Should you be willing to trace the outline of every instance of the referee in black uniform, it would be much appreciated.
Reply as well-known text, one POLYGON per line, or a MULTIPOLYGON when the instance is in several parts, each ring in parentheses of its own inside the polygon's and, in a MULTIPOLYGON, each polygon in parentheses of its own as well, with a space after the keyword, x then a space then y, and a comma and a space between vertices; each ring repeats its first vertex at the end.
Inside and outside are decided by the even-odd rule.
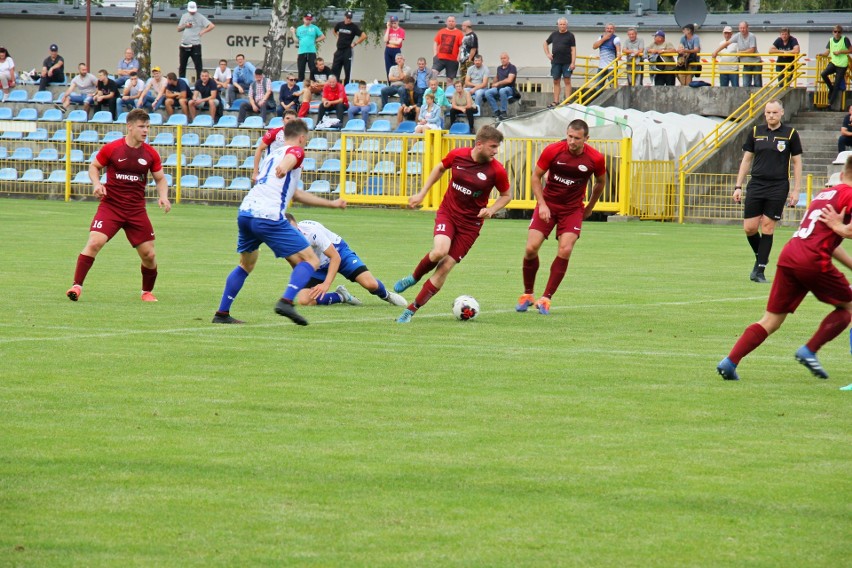
POLYGON ((767 283, 764 273, 771 250, 775 225, 782 217, 785 204, 795 206, 798 200, 801 187, 802 169, 802 147, 799 135, 794 128, 780 123, 785 111, 779 99, 767 102, 764 111, 765 125, 755 126, 743 146, 744 152, 732 198, 736 202, 741 202, 743 183, 751 168, 751 176, 745 196, 743 229, 756 258, 750 277, 753 282, 767 283), (790 188, 789 175, 791 160, 793 165, 794 186, 790 188))

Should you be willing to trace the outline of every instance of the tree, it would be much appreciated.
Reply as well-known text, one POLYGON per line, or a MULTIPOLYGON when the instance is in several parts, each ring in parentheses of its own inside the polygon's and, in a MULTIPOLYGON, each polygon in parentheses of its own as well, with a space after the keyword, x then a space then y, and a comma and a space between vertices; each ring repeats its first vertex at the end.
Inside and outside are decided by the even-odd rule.
POLYGON ((286 38, 288 23, 287 17, 291 4, 290 0, 274 0, 274 4, 271 11, 270 24, 264 39, 265 53, 263 64, 263 68, 266 76, 273 80, 279 80, 283 66, 284 42, 286 38))
POLYGON ((139 62, 140 66, 140 75, 145 76, 150 76, 151 49, 151 37, 153 17, 153 0, 137 0, 134 16, 134 25, 131 36, 131 47, 139 62))

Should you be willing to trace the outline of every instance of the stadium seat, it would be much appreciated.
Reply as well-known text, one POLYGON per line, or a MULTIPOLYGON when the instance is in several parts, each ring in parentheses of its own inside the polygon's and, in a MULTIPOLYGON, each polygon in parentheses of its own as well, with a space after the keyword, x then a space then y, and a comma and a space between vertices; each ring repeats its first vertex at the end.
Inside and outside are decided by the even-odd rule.
POLYGON ((409 175, 418 175, 422 173, 422 164, 419 162, 408 161, 406 165, 406 170, 409 175))
MULTIPOLYGON (((173 178, 171 174, 165 173, 164 172, 164 176, 168 185, 171 187, 173 183, 173 178)), ((153 178, 149 181, 148 185, 152 187, 156 187, 156 182, 153 178)))
POLYGON ((12 109, 8 107, 0 107, 0 120, 9 120, 12 118, 13 114, 12 109))
POLYGON ((0 181, 13 181, 17 179, 17 172, 15 168, 0 168, 0 181))
POLYGON ((448 84, 444 92, 445 93, 445 97, 448 99, 455 93, 455 89, 454 85, 450 84, 449 86, 448 84))
POLYGON ((233 190, 247 190, 251 189, 251 180, 247 177, 235 177, 232 181, 228 188, 228 189, 233 190))
POLYGON ((321 193, 325 194, 330 193, 330 183, 326 180, 314 180, 307 191, 309 193, 321 193))
POLYGON ((123 132, 114 130, 106 133, 103 137, 101 141, 106 144, 107 143, 112 142, 121 138, 125 136, 123 132))
POLYGON ((250 116, 238 127, 243 128, 264 128, 263 118, 259 116, 250 116))
POLYGON ((328 139, 320 137, 316 137, 311 139, 306 147, 306 150, 323 151, 328 150, 328 139))
POLYGON ((89 121, 89 122, 94 123, 113 123, 112 114, 108 111, 97 111, 89 121))
POLYGON ((246 169, 253 170, 254 164, 254 157, 255 156, 251 155, 246 157, 242 164, 240 165, 240 169, 246 169))
POLYGON ((210 134, 202 144, 202 146, 209 147, 225 147, 225 136, 222 134, 210 134))
POLYGON ((66 141, 67 132, 66 129, 57 129, 54 133, 50 139, 51 141, 64 142, 66 141))
POLYGON ((150 126, 158 126, 163 124, 163 119, 161 114, 155 112, 151 112, 153 113, 149 113, 150 122, 150 126))
MULTIPOLYGON (((75 163, 83 162, 84 158, 83 151, 78 149, 71 149, 70 162, 75 163)), ((60 160, 65 161, 65 156, 60 160)))
POLYGON ((371 176, 367 179, 367 183, 364 189, 364 195, 383 195, 383 178, 376 176, 371 176))
MULTIPOLYGON (((345 189, 344 193, 349 195, 357 193, 357 185, 355 181, 349 180, 345 182, 345 189)), ((341 186, 342 185, 338 184, 333 193, 337 194, 341 194, 341 186)))
POLYGON ((198 134, 194 133, 186 133, 181 136, 181 145, 190 147, 193 146, 199 146, 200 140, 198 134))
POLYGON ((87 159, 87 163, 91 163, 95 161, 96 158, 99 151, 97 150, 96 150, 92 152, 88 160, 87 159))
POLYGON ((76 174, 72 180, 72 184, 89 184, 91 183, 88 175, 88 171, 84 170, 85 171, 80 171, 76 174))
POLYGON ((314 129, 314 122, 313 118, 309 117, 305 117, 300 120, 303 120, 308 128, 309 132, 310 131, 314 129))
POLYGON ((413 121, 404 121, 399 123, 397 127, 394 132, 399 133, 413 133, 417 124, 413 121))
POLYGON ((332 172, 339 173, 341 165, 339 159, 330 158, 324 161, 322 165, 318 171, 323 172, 332 172))
POLYGON ((229 115, 224 115, 219 119, 215 125, 216 128, 236 128, 238 125, 237 121, 237 117, 229 115))
POLYGON ((412 146, 409 151, 409 154, 422 154, 424 151, 424 142, 423 140, 419 140, 413 145, 412 146))
POLYGON ((841 151, 837 156, 832 163, 836 165, 843 165, 846 161, 849 156, 852 156, 852 151, 841 151))
POLYGON ((43 104, 50 104, 54 102, 52 92, 46 90, 46 91, 37 91, 29 101, 30 103, 43 104))
POLYGON ((114 122, 116 124, 126 124, 126 120, 128 112, 123 112, 119 114, 117 118, 114 122))
POLYGON ((44 141, 48 139, 47 129, 43 128, 36 128, 36 130, 29 132, 25 138, 26 140, 37 141, 44 141))
POLYGON ((274 93, 279 93, 281 88, 285 82, 280 80, 276 80, 271 82, 271 86, 274 93))
POLYGON ((67 121, 74 122, 84 123, 88 121, 87 111, 82 110, 74 110, 69 113, 66 118, 67 121))
POLYGON ((365 173, 369 171, 369 167, 367 161, 359 159, 360 160, 354 160, 349 163, 346 169, 347 173, 365 173))
POLYGON ((807 192, 801 192, 799 196, 799 199, 796 205, 796 207, 801 207, 803 208, 808 206, 807 197, 807 192))
POLYGON ((283 122, 283 118, 281 117, 276 116, 271 119, 267 125, 267 128, 271 129, 274 128, 282 127, 284 123, 283 122))
MULTIPOLYGON (((171 167, 176 167, 178 162, 178 153, 171 153, 167 158, 163 164, 164 166, 171 167)), ((186 159, 185 155, 181 155, 181 163, 185 165, 186 163, 186 159)))
POLYGON ((309 113, 314 114, 318 114, 318 112, 319 106, 321 101, 317 100, 315 101, 311 101, 310 104, 309 109, 309 113))
POLYGON ((221 168, 236 169, 238 166, 238 159, 236 155, 222 155, 219 159, 215 165, 214 168, 221 168))
POLYGON ((369 86, 368 92, 371 97, 376 96, 381 96, 381 91, 386 85, 382 83, 374 83, 369 86))
POLYGON ((28 147, 20 147, 15 149, 10 158, 12 160, 28 161, 33 159, 33 152, 32 148, 28 147))
POLYGON ((15 131, 5 131, 0 137, 0 138, 10 140, 19 140, 23 139, 23 132, 15 131))
POLYGON ((341 131, 360 132, 364 132, 366 129, 366 125, 364 119, 353 119, 348 121, 341 131))
POLYGON ((470 129, 469 124, 465 123, 455 123, 450 126, 449 133, 451 135, 470 135, 470 129))
POLYGON ((28 101, 28 95, 26 89, 17 89, 10 91, 5 100, 6 103, 23 103, 28 101))
POLYGON ((44 181, 44 172, 39 168, 33 168, 31 169, 27 169, 21 177, 19 181, 36 182, 40 182, 44 181))
POLYGON ((165 124, 171 126, 186 126, 188 123, 187 116, 183 114, 172 114, 168 119, 165 124))
MULTIPOLYGON (((340 151, 342 148, 342 138, 338 138, 335 142, 330 149, 331 151, 336 152, 340 151)), ((346 143, 346 150, 351 152, 354 148, 354 144, 353 139, 349 138, 346 143)))
POLYGON ((180 185, 184 188, 197 188, 199 183, 198 177, 194 175, 183 175, 180 180, 180 185))
POLYGON ((381 115, 391 115, 396 116, 400 106, 400 102, 388 102, 382 109, 378 114, 381 115))
POLYGON ((95 130, 83 130, 77 136, 74 141, 78 143, 95 143, 99 141, 100 137, 99 133, 95 130))
POLYGON ((208 114, 201 114, 195 117, 190 126, 195 127, 213 127, 213 118, 208 114))
POLYGON ((7 158, 8 154, 7 149, 5 146, 0 146, 0 159, 2 159, 7 158))
POLYGON ((396 166, 394 162, 390 160, 384 160, 376 163, 371 173, 378 174, 396 174, 396 166))
POLYGON ((58 122, 63 120, 63 113, 59 110, 55 108, 45 110, 40 120, 44 122, 58 122))
POLYGON ((385 153, 394 153, 398 154, 402 152, 402 141, 397 139, 388 142, 385 147, 384 150, 385 153))
POLYGON ((384 133, 391 132, 390 120, 380 119, 379 120, 375 120, 367 131, 370 132, 382 132, 384 133))
POLYGON ((301 167, 303 171, 316 171, 316 161, 314 158, 306 157, 303 160, 301 167))
POLYGON ((374 102, 370 102, 369 107, 368 114, 373 115, 377 114, 378 112, 378 107, 376 103, 374 102))
POLYGON ((36 161, 58 161, 58 150, 55 148, 43 148, 35 158, 36 161))
POLYGON ((825 185, 825 187, 832 187, 841 183, 841 172, 836 172, 831 175, 825 185))
POLYGON ((151 143, 152 145, 156 145, 173 146, 175 142, 173 133, 169 132, 159 132, 151 143))
POLYGON ((356 94, 359 90, 359 86, 357 82, 351 82, 346 84, 344 89, 347 96, 350 97, 356 94))
POLYGON ((199 154, 194 157, 192 161, 187 167, 212 167, 212 157, 208 154, 199 154))
POLYGON ((380 152, 380 142, 376 139, 370 139, 364 139, 359 146, 358 149, 359 152, 380 152))
POLYGON ((48 183, 65 183, 66 179, 66 170, 53 170, 45 181, 48 183))
POLYGON ((203 189, 225 189, 225 181, 224 177, 220 176, 209 176, 201 187, 203 189))
POLYGON ((38 121, 38 111, 34 108, 28 107, 20 109, 18 114, 12 119, 18 121, 38 121))
POLYGON ((230 143, 228 143, 227 147, 232 148, 251 148, 251 140, 249 136, 245 135, 237 135, 232 138, 230 143))

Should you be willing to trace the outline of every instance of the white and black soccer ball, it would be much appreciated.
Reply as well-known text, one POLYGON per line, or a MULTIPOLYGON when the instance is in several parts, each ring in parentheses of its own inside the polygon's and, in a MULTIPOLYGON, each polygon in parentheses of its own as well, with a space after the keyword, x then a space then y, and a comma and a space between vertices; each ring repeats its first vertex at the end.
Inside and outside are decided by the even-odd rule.
POLYGON ((480 310, 480 306, 476 299, 468 295, 461 295, 454 300, 452 310, 454 315, 458 320, 465 321, 473 319, 477 317, 480 310))

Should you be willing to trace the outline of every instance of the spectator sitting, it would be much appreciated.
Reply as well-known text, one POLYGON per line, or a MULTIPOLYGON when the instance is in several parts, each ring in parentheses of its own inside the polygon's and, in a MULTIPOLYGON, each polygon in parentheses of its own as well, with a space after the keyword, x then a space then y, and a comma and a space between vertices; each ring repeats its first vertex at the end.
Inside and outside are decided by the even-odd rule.
POLYGON ((227 92, 227 96, 229 103, 229 107, 237 99, 243 96, 253 82, 255 69, 254 65, 246 61, 244 54, 237 54, 235 59, 237 64, 234 68, 232 74, 232 82, 227 92))
POLYGON ((397 112, 397 123, 402 122, 403 120, 416 121, 419 111, 419 107, 417 104, 415 81, 414 77, 405 77, 407 78, 403 81, 406 89, 407 103, 401 104, 397 112))
POLYGON ((423 57, 417 58, 417 66, 412 75, 414 79, 414 90, 415 96, 413 99, 409 99, 409 102, 416 104, 417 102, 422 100, 422 96, 428 88, 429 81, 434 78, 437 79, 439 75, 432 69, 427 67, 427 60, 423 57))
POLYGON ((316 66, 311 75, 311 92, 316 95, 317 94, 321 95, 331 73, 330 68, 326 66, 324 59, 320 57, 316 58, 315 66, 316 66))
POLYGON ((195 90, 188 104, 188 113, 190 121, 194 120, 198 112, 206 108, 214 122, 221 106, 221 101, 217 84, 210 76, 209 71, 202 70, 200 78, 195 85, 195 90))
POLYGON ((166 78, 162 76, 160 67, 153 67, 151 70, 152 76, 146 82, 137 100, 136 108, 143 108, 146 104, 150 104, 152 111, 156 111, 163 102, 165 97, 165 92, 168 82, 166 78))
POLYGON ((370 99, 369 93, 367 89, 367 85, 365 81, 362 80, 358 82, 358 90, 354 95, 352 103, 349 107, 348 112, 348 120, 353 120, 360 112, 361 118, 365 121, 365 125, 369 121, 370 99))
POLYGON ((424 101, 423 105, 420 109, 417 126, 415 128, 415 133, 422 133, 430 129, 441 129, 443 125, 443 111, 441 107, 435 103, 435 96, 431 93, 427 92, 424 96, 424 101))
POLYGON ((219 95, 219 100, 223 99, 229 104, 228 98, 232 80, 232 72, 227 66, 227 60, 221 59, 217 68, 214 72, 213 79, 216 84, 216 89, 219 95))
POLYGON ((79 74, 73 78, 67 90, 61 95, 60 100, 56 105, 63 113, 66 112, 71 103, 80 104, 84 104, 84 110, 88 111, 92 102, 97 89, 97 78, 93 75, 89 74, 85 63, 79 63, 78 68, 79 74), (78 90, 79 94, 71 94, 78 90))
POLYGON ((838 152, 842 152, 847 150, 849 146, 852 146, 852 106, 849 105, 848 112, 844 118, 840 131, 840 136, 838 139, 838 152))
POLYGON ((129 110, 136 108, 136 104, 140 94, 144 88, 144 84, 140 81, 136 72, 133 72, 129 75, 128 80, 125 84, 121 100, 122 107, 129 110))
POLYGON ((474 58, 473 65, 468 68, 466 77, 464 79, 464 87, 472 96, 476 106, 480 106, 484 94, 488 87, 488 83, 490 76, 490 72, 487 66, 483 65, 483 55, 477 54, 474 58))
POLYGON ((312 89, 312 83, 309 78, 305 78, 303 84, 302 90, 297 93, 299 97, 299 109, 297 114, 299 118, 304 118, 308 116, 310 111, 310 105, 313 96, 312 89))
POLYGON ((317 120, 319 125, 327 112, 335 111, 338 124, 338 129, 341 125, 349 102, 343 85, 337 82, 337 78, 332 74, 330 74, 323 90, 321 103, 319 107, 317 120))
POLYGON ((516 97, 515 84, 517 73, 516 67, 510 63, 509 56, 505 51, 500 56, 501 64, 497 69, 495 79, 492 83, 490 88, 484 94, 485 98, 491 107, 495 117, 499 120, 506 119, 508 112, 508 105, 509 99, 516 97), (499 97, 499 104, 497 100, 499 97))
POLYGON ((429 82, 429 88, 424 93, 424 97, 421 101, 421 106, 425 104, 425 95, 430 93, 433 94, 436 105, 442 108, 449 108, 450 104, 445 95, 444 89, 438 86, 438 79, 431 79, 429 82))
POLYGON ((681 38, 677 51, 682 64, 677 65, 676 70, 688 72, 678 74, 678 79, 682 86, 687 86, 692 80, 693 76, 700 76, 700 59, 698 54, 701 50, 700 37, 695 34, 695 26, 691 22, 682 27, 683 35, 681 38))
POLYGON ((286 81, 281 87, 279 93, 279 104, 277 108, 277 114, 282 117, 287 110, 292 110, 297 111, 299 106, 299 88, 296 82, 296 78, 293 74, 288 74, 286 81))
POLYGON ((411 69, 405 64, 405 60, 403 54, 396 54, 396 65, 389 70, 388 77, 389 85, 381 89, 381 103, 383 108, 387 105, 388 99, 392 96, 399 96, 401 104, 408 102, 402 97, 406 96, 404 84, 404 78, 411 75, 411 69))
POLYGON ((239 123, 243 123, 250 112, 253 116, 259 114, 265 124, 267 113, 275 110, 275 105, 271 83, 269 79, 264 77, 262 69, 258 68, 254 70, 255 80, 249 87, 247 92, 248 104, 243 104, 240 108, 238 119, 239 123))
POLYGON ((131 73, 134 72, 138 72, 140 65, 131 48, 126 48, 124 58, 120 60, 117 67, 116 78, 115 82, 118 88, 123 88, 124 84, 128 81, 131 73))
POLYGON ((455 84, 455 90, 450 100, 451 104, 450 115, 450 124, 455 123, 459 116, 466 115, 471 132, 475 132, 474 123, 474 115, 476 111, 476 107, 470 93, 463 88, 461 79, 456 79, 455 84))
POLYGON ((112 80, 105 69, 98 70, 97 90, 93 97, 93 109, 95 113, 106 107, 110 112, 113 120, 117 120, 117 105, 119 97, 119 91, 116 81, 112 80))
POLYGON ((171 72, 167 74, 167 85, 165 95, 164 107, 168 116, 172 116, 176 112, 175 103, 178 104, 183 114, 188 115, 188 101, 191 95, 191 91, 189 87, 183 79, 178 77, 175 73, 171 72))
POLYGON ((14 87, 16 83, 15 65, 13 60, 9 55, 7 49, 4 47, 0 47, 0 85, 5 96, 8 96, 10 88, 14 87))
POLYGON ((52 43, 49 48, 49 53, 48 57, 44 59, 42 69, 39 74, 32 74, 32 80, 39 80, 39 91, 47 90, 48 83, 64 83, 66 79, 64 68, 64 59, 58 52, 58 46, 52 43))

